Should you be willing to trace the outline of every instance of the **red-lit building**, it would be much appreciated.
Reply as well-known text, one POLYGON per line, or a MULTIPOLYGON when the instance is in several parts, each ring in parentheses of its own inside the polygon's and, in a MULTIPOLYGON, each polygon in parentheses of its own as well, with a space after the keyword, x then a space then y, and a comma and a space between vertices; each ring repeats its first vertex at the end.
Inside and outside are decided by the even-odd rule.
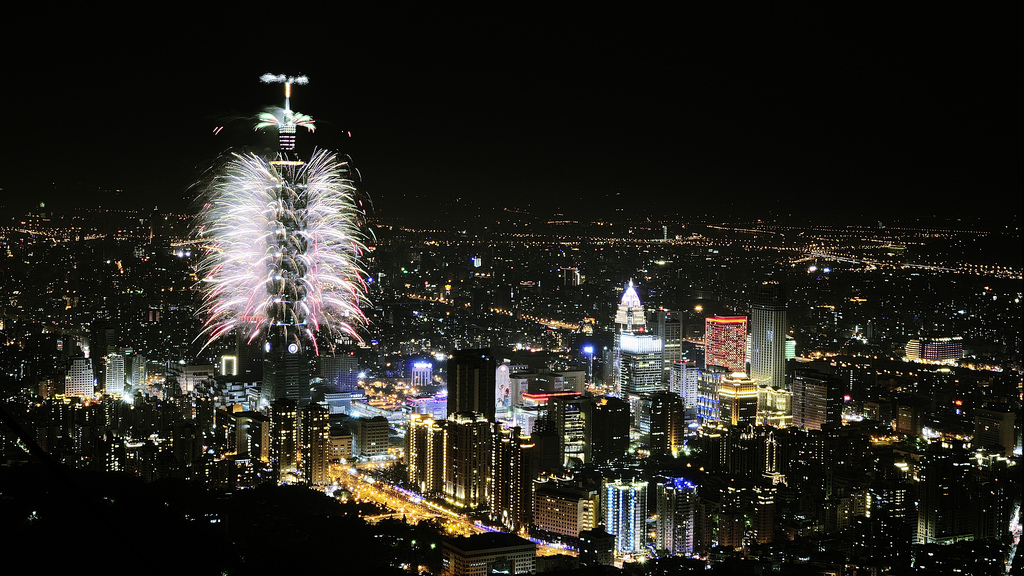
POLYGON ((706 318, 705 323, 705 366, 722 366, 731 372, 746 372, 746 364, 747 318, 743 316, 715 316, 706 318))

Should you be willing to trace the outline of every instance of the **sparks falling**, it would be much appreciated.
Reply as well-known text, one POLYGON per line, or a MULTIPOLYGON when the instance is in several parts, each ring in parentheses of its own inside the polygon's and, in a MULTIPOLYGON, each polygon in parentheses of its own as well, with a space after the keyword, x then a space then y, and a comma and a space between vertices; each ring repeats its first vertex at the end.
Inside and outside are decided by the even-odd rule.
POLYGON ((196 228, 198 236, 208 243, 208 251, 200 267, 204 281, 204 333, 207 344, 237 328, 243 331, 249 342, 265 337, 273 327, 282 327, 288 338, 303 347, 308 343, 317 349, 317 333, 335 337, 343 335, 362 341, 358 330, 367 323, 360 307, 366 299, 366 289, 358 259, 364 248, 359 213, 353 199, 355 189, 349 177, 350 167, 334 153, 318 150, 309 162, 269 161, 255 154, 236 154, 214 178, 196 228))

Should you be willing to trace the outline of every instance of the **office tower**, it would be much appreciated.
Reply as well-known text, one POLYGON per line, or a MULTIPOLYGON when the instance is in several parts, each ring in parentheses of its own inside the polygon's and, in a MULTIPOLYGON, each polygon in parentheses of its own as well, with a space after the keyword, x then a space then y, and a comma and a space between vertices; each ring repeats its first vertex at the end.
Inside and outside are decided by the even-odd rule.
POLYGON ((751 334, 750 375, 757 383, 785 389, 785 349, 788 326, 785 295, 782 286, 776 282, 765 282, 754 289, 751 305, 751 334))
POLYGON ((742 373, 734 373, 722 378, 719 387, 718 395, 720 412, 720 418, 723 423, 742 426, 756 424, 758 393, 758 387, 755 380, 742 373))
POLYGON ((286 398, 282 398, 272 402, 270 412, 271 444, 271 460, 280 483, 294 483, 294 474, 298 469, 298 462, 300 442, 299 433, 298 411, 295 401, 286 398))
POLYGON ((146 386, 148 375, 147 358, 140 354, 135 354, 131 356, 131 372, 130 383, 133 391, 142 389, 146 386))
POLYGON ((355 421, 354 430, 355 448, 358 455, 364 458, 372 458, 387 455, 389 447, 390 425, 386 417, 382 416, 376 416, 369 418, 360 418, 355 421))
POLYGON ((95 380, 93 372, 93 364, 91 358, 73 358, 66 374, 64 392, 65 396, 76 396, 86 398, 93 398, 95 391, 95 380))
POLYGON ((476 412, 489 421, 494 421, 496 408, 495 390, 496 364, 489 350, 483 349, 456 350, 448 360, 447 366, 448 388, 448 415, 464 412, 476 412))
POLYGON ((674 362, 682 360, 681 348, 682 344, 682 327, 681 316, 678 311, 659 309, 656 314, 656 334, 662 341, 662 356, 663 382, 670 382, 670 372, 674 362))
POLYGON ((616 387, 621 397, 635 396, 660 390, 662 382, 662 341, 653 335, 622 333, 619 336, 619 381, 616 387))
POLYGON ((592 414, 594 421, 591 434, 591 455, 593 463, 602 464, 624 456, 629 446, 630 420, 629 404, 625 400, 614 397, 600 397, 593 407, 592 414))
POLYGON ((705 319, 705 366, 723 366, 730 372, 746 372, 747 317, 743 316, 730 316, 726 317, 714 316, 705 319))
POLYGON ((922 464, 918 470, 918 518, 915 544, 946 544, 970 538, 970 497, 968 477, 971 467, 966 461, 960 462, 956 461, 954 455, 948 453, 934 452, 925 455, 922 464))
POLYGON ((591 462, 593 422, 592 413, 594 401, 590 396, 553 396, 548 401, 548 418, 553 424, 555 433, 558 437, 562 466, 572 468, 591 462))
POLYGON ((673 392, 667 391, 659 391, 650 395, 650 434, 649 447, 651 456, 660 455, 675 456, 682 448, 685 442, 685 435, 686 427, 684 406, 681 398, 673 392))
POLYGON ((596 490, 588 490, 564 481, 560 481, 554 478, 537 479, 533 484, 534 501, 533 524, 535 528, 555 537, 575 544, 581 532, 597 527, 600 503, 600 493, 596 490))
POLYGON ((721 419, 720 408, 719 389, 722 381, 729 373, 724 367, 716 366, 709 366, 700 371, 697 383, 697 417, 703 422, 717 422, 721 419))
POLYGON ((123 395, 125 384, 125 359, 121 354, 113 353, 109 353, 105 358, 106 371, 105 394, 112 394, 123 395))
POLYGON ((215 367, 212 365, 187 365, 183 368, 179 383, 183 393, 190 394, 198 393, 202 395, 209 390, 215 385, 215 367))
MULTIPOLYGON (((473 509, 486 504, 488 500, 487 494, 491 449, 490 423, 482 414, 474 412, 464 412, 450 415, 445 426, 445 445, 444 496, 447 501, 458 508, 473 509)), ((493 365, 490 371, 493 378, 493 365)))
POLYGON ((645 540, 647 509, 647 481, 631 478, 620 478, 618 479, 606 479, 603 484, 602 501, 602 510, 605 527, 616 536, 615 548, 617 553, 634 553, 642 550, 645 540))
POLYGON ((697 362, 688 360, 681 360, 673 362, 669 389, 679 394, 683 400, 686 407, 695 407, 698 403, 699 392, 700 370, 697 362))
POLYGON ((657 481, 655 488, 657 518, 656 527, 656 549, 667 555, 675 555, 690 556, 694 554, 694 539, 695 517, 698 501, 696 485, 684 478, 670 478, 657 481))
POLYGON ((516 532, 532 522, 532 511, 533 503, 532 484, 535 477, 533 451, 534 445, 529 436, 523 436, 521 428, 517 427, 508 428, 499 423, 493 423, 492 428, 492 450, 489 498, 491 519, 500 523, 511 531, 516 532))
POLYGON ((443 491, 444 435, 443 421, 437 421, 428 414, 415 414, 411 416, 406 436, 406 458, 408 481, 423 495, 439 494, 443 491))
POLYGON ((353 352, 339 352, 334 355, 323 355, 318 357, 319 375, 325 388, 328 393, 354 392, 358 390, 358 377, 359 373, 358 360, 353 352))
POLYGON ((973 442, 975 448, 997 448, 1007 457, 1012 456, 1016 444, 1014 428, 1016 413, 1012 411, 1008 411, 980 408, 975 411, 975 431, 973 442))
POLYGON ((330 431, 328 409, 320 404, 312 403, 302 408, 302 467, 305 484, 320 486, 328 484, 331 480, 329 472, 330 448, 330 431))
POLYGON ((803 430, 820 430, 841 424, 842 400, 842 382, 833 376, 809 370, 798 370, 794 375, 792 385, 792 425, 803 430))
POLYGON ((419 361, 412 364, 410 383, 411 387, 420 388, 433 384, 433 366, 431 362, 419 361))

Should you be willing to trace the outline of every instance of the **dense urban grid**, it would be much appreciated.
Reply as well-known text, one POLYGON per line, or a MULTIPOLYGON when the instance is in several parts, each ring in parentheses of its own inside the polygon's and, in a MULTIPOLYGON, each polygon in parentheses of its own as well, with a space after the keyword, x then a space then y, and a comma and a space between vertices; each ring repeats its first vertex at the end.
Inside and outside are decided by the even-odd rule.
POLYGON ((886 221, 716 218, 610 214, 600 220, 519 208, 457 206, 443 222, 391 217, 362 203, 345 161, 332 153, 295 153, 296 128, 313 129, 312 118, 289 109, 290 86, 306 78, 265 76, 286 86, 285 106, 260 115, 258 128, 280 133, 274 152, 233 154, 213 176, 192 213, 37 205, 29 213, 5 214, 0 231, 1 514, 14 533, 7 541, 11 555, 31 555, 51 569, 81 569, 94 562, 157 573, 559 574, 1005 574, 1020 569, 1022 346, 1022 274, 1020 214, 989 218, 899 218, 886 221), (54 541, 101 543, 95 555, 47 556, 54 541))

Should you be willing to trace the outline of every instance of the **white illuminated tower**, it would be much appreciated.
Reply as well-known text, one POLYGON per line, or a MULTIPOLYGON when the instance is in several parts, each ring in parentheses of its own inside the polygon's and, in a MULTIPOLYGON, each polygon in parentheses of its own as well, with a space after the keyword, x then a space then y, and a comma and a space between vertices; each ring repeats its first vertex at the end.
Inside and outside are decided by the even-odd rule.
POLYGON ((106 368, 105 381, 105 394, 112 394, 123 395, 125 384, 125 359, 121 354, 111 353, 105 357, 106 368))
POLYGON ((92 367, 92 358, 74 358, 71 363, 66 375, 65 386, 65 395, 70 396, 76 396, 90 398, 94 396, 95 386, 95 379, 92 367))
POLYGON ((751 304, 751 334, 750 377, 760 384, 785 389, 785 364, 786 338, 788 327, 785 295, 782 286, 776 282, 766 282, 756 287, 751 304))
POLYGON ((646 537, 647 501, 647 482, 643 480, 629 479, 604 480, 602 499, 602 507, 605 527, 608 532, 615 535, 615 549, 618 554, 632 553, 642 551, 646 537))
POLYGON ((646 323, 645 312, 631 280, 623 292, 615 317, 617 330, 614 334, 612 377, 615 393, 623 397, 660 390, 663 377, 663 340, 655 335, 645 333, 646 323))

